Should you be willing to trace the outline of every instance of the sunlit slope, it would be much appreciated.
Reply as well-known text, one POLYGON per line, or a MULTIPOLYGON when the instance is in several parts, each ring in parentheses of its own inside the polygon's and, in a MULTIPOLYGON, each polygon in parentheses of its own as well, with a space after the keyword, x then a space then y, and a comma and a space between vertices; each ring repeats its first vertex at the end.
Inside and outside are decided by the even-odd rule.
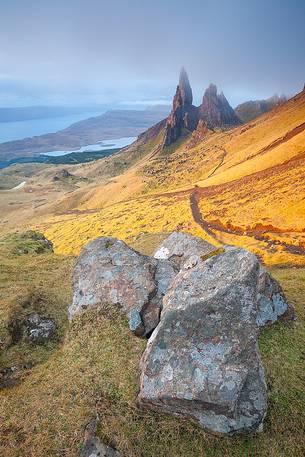
POLYGON ((182 230, 204 237, 209 241, 214 241, 196 223, 193 219, 189 201, 189 192, 170 195, 158 195, 135 199, 115 204, 93 213, 81 212, 76 215, 70 214, 52 217, 39 227, 43 230, 46 236, 53 241, 56 252, 67 254, 78 254, 80 250, 86 243, 99 236, 114 236, 133 244, 142 237, 151 234, 169 233, 175 230, 182 230))
POLYGON ((269 264, 305 264, 305 92, 251 122, 235 129, 203 133, 197 132, 182 139, 167 149, 161 150, 162 125, 158 131, 141 139, 116 158, 94 164, 85 173, 94 181, 90 185, 64 196, 52 204, 38 221, 38 227, 54 242, 57 252, 68 253, 78 253, 82 246, 97 236, 112 235, 134 243, 138 237, 178 230, 186 230, 218 243, 234 244, 249 248, 269 264), (119 173, 114 165, 115 160, 119 165, 119 173))
POLYGON ((305 92, 303 91, 289 101, 243 126, 223 132, 219 131, 211 132, 205 135, 199 140, 194 141, 194 135, 168 154, 161 154, 143 168, 143 173, 149 180, 149 189, 170 187, 171 188, 196 182, 201 186, 208 186, 231 181, 282 163, 304 151, 305 147, 305 92))

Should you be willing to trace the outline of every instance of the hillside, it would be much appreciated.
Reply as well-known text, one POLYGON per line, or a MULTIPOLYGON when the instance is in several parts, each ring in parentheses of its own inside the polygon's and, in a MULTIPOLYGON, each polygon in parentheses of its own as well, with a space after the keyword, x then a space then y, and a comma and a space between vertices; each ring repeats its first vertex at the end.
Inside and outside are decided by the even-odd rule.
POLYGON ((164 127, 161 123, 156 130, 151 129, 134 144, 117 155, 77 169, 92 180, 90 186, 62 196, 57 202, 44 205, 43 212, 36 211, 36 217, 42 221, 38 226, 54 241, 57 252, 77 253, 85 242, 101 234, 112 234, 131 241, 145 233, 156 233, 181 228, 209 239, 245 246, 259 255, 269 264, 304 263, 304 177, 305 93, 302 92, 290 100, 247 124, 228 130, 200 131, 201 126, 166 149, 161 149, 164 127))
MULTIPOLYGON (((2 215, 0 229, 0 312, 0 334, 2 354, 0 360, 1 402, 0 415, 2 419, 0 453, 9 457, 42 455, 75 457, 79 454, 89 422, 97 417, 101 418, 97 433, 104 442, 115 447, 126 457, 183 456, 237 457, 246 455, 268 457, 303 456, 304 440, 300 433, 304 419, 303 343, 304 339, 305 201, 305 90, 291 99, 244 125, 213 128, 200 121, 192 131, 184 125, 177 139, 168 146, 164 144, 165 133, 180 116, 171 116, 172 125, 165 119, 147 130, 130 146, 116 154, 87 164, 65 165, 21 164, 10 166, 1 172, 0 210, 2 215), (284 289, 288 302, 295 307, 298 320, 285 325, 281 322, 261 332, 259 342, 268 388, 268 409, 263 433, 249 437, 221 438, 209 435, 192 424, 173 417, 136 408, 135 401, 139 386, 139 363, 146 343, 129 333, 126 319, 111 308, 100 311, 92 309, 68 323, 67 309, 71 302, 71 276, 75 258, 85 244, 98 236, 111 235, 124 240, 140 252, 149 256, 172 230, 193 233, 218 246, 224 243, 245 247, 259 256, 284 289), (56 337, 45 344, 33 346, 21 333, 24 320, 35 311, 56 322, 56 337), (54 243, 54 254, 37 240, 37 233, 11 234, 36 228, 54 243), (25 182, 21 188, 7 190, 25 182)), ((224 99, 212 90, 212 98, 217 104, 224 99)), ((195 111, 190 103, 183 107, 182 111, 195 111)))

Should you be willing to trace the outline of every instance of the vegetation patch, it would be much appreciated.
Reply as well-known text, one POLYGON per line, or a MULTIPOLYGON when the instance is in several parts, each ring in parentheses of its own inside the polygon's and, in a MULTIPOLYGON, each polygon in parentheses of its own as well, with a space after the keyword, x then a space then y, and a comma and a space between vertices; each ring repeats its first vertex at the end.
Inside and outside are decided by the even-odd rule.
POLYGON ((34 251, 24 255, 14 255, 15 239, 15 234, 10 237, 2 238, 0 244, 0 369, 19 364, 35 364, 47 359, 58 347, 62 341, 68 324, 67 315, 67 308, 71 301, 71 272, 75 259, 71 257, 65 257, 57 255, 48 250, 38 255, 34 251), (53 319, 58 329, 56 338, 39 347, 23 339, 23 326, 26 318, 33 313, 37 313, 47 318, 53 319))
POLYGON ((45 238, 43 234, 39 232, 33 230, 29 230, 22 233, 16 233, 8 235, 0 240, 0 245, 4 246, 7 249, 13 254, 17 255, 28 254, 39 254, 44 253, 49 251, 53 252, 53 246, 51 242, 45 238))

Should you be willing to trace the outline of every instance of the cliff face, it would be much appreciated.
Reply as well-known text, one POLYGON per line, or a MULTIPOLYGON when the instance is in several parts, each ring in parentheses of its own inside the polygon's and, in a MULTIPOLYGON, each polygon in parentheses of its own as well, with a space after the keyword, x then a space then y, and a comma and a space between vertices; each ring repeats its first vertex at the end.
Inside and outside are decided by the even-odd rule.
POLYGON ((197 108, 192 105, 193 97, 191 88, 187 74, 184 68, 181 69, 179 81, 173 101, 173 108, 167 120, 163 146, 168 146, 177 140, 182 134, 184 129, 192 131, 196 128, 198 121, 198 117, 197 108))
POLYGON ((206 123, 207 127, 212 129, 216 127, 229 127, 237 125, 241 123, 240 119, 238 118, 233 109, 228 102, 226 98, 222 92, 218 95, 216 85, 212 84, 206 90, 203 97, 202 102, 198 109, 198 113, 199 119, 201 119, 206 123))
POLYGON ((211 84, 204 94, 202 103, 199 107, 195 107, 192 103, 193 99, 192 91, 186 71, 183 67, 180 73, 179 83, 173 101, 173 107, 171 112, 166 121, 166 126, 163 144, 163 148, 173 143, 187 131, 192 132, 196 129, 199 121, 201 120, 207 128, 212 129, 216 127, 220 127, 225 128, 234 126, 240 124, 240 120, 228 102, 223 93, 218 94, 216 85, 211 84))

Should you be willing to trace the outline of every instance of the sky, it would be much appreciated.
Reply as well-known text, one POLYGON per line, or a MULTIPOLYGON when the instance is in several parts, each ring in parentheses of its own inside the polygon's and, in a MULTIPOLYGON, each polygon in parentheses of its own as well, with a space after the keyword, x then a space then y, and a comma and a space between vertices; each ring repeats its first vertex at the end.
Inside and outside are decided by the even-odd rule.
POLYGON ((233 106, 245 100, 268 97, 275 93, 291 95, 301 90, 305 82, 305 0, 98 0, 0 0, 0 106, 55 105, 82 106, 109 103, 124 106, 131 104, 141 107, 147 104, 170 103, 176 87, 181 66, 185 65, 193 90, 195 103, 199 104, 206 86, 213 82, 223 91, 233 106))

